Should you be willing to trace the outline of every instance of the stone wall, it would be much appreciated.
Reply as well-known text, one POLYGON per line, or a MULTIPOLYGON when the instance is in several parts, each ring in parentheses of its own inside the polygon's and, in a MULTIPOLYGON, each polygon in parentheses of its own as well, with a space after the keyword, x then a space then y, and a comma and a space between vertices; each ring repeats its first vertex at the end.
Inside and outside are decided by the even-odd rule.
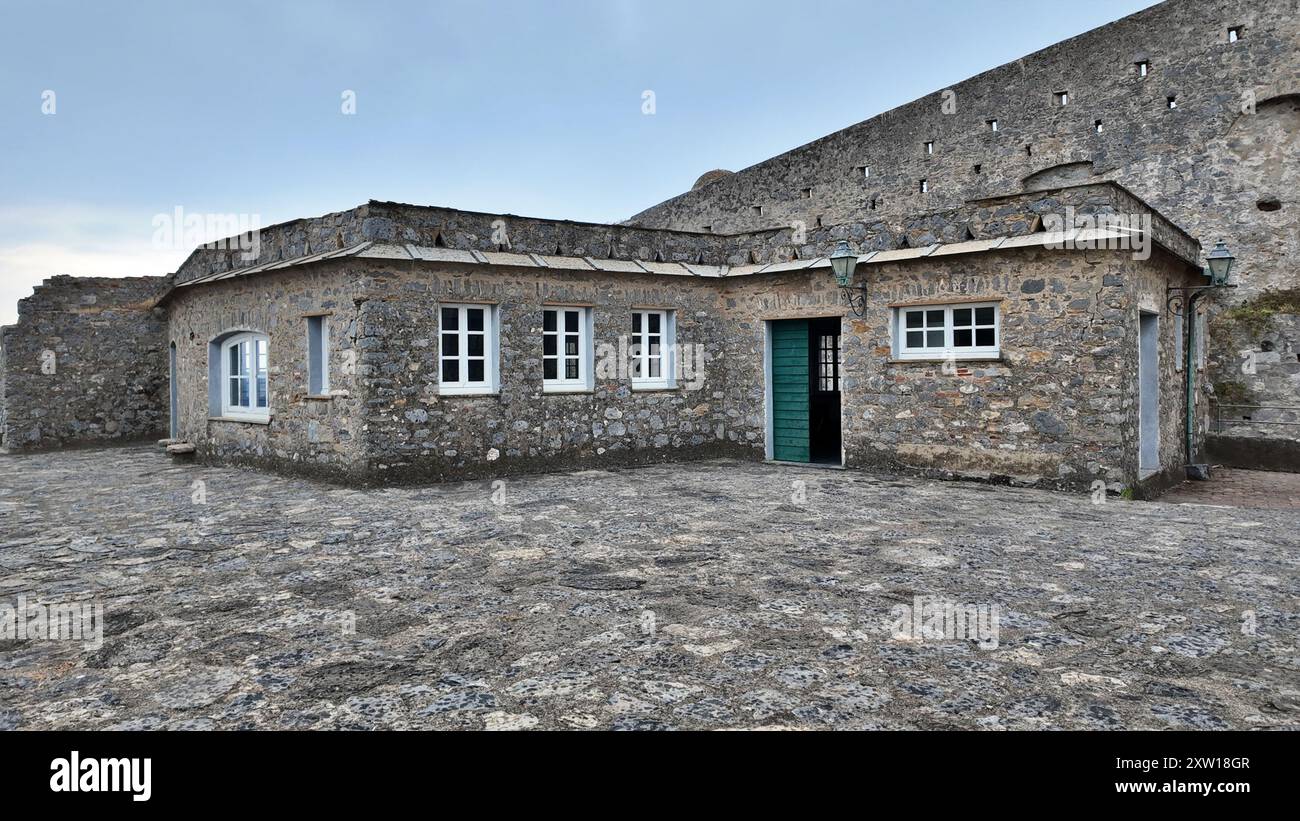
POLYGON ((723 455, 746 455, 748 449, 729 447, 732 422, 722 407, 728 362, 718 355, 731 325, 719 309, 717 291, 711 282, 688 277, 476 268, 472 266, 367 266, 360 323, 360 372, 367 385, 366 447, 371 475, 381 481, 460 478, 723 455), (438 303, 443 302, 489 302, 498 306, 501 378, 499 394, 489 396, 440 395, 438 388, 438 303), (620 338, 630 334, 630 310, 635 307, 661 307, 675 310, 678 344, 704 355, 703 371, 667 390, 636 391, 617 367, 601 367, 620 351, 620 338), (596 375, 592 392, 565 394, 543 393, 541 349, 542 311, 545 304, 588 306, 592 310, 596 375))
MULTIPOLYGON (((1237 291, 1218 300, 1223 310, 1270 289, 1295 288, 1300 264, 1300 90, 1300 2, 1296 0, 1172 0, 982 74, 734 174, 713 175, 714 180, 637 215, 629 224, 683 230, 711 229, 725 233, 801 225, 883 224, 897 234, 914 214, 940 212, 988 195, 1101 179, 1117 180, 1207 245, 1224 238, 1238 255, 1237 291), (1244 26, 1238 42, 1228 42, 1228 28, 1244 26), (1149 61, 1149 75, 1139 76, 1137 62, 1149 61), (1068 91, 1068 105, 1060 106, 1054 95, 1068 91)), ((1258 379, 1260 393, 1300 405, 1300 392, 1289 374, 1276 369, 1258 379)), ((1225 337, 1211 340, 1218 356, 1235 359, 1240 341, 1225 337)))
POLYGON ((362 386, 356 378, 355 362, 360 306, 358 276, 336 264, 278 272, 270 276, 239 278, 173 292, 167 303, 171 341, 177 348, 178 421, 180 438, 194 443, 203 459, 260 466, 292 473, 356 481, 364 480, 363 430, 366 425, 362 386), (231 331, 255 331, 268 335, 269 424, 222 420, 209 414, 209 344, 231 331), (318 399, 308 395, 306 314, 328 312, 331 397, 318 399))
POLYGON ((706 232, 661 230, 464 211, 448 208, 373 201, 353 209, 266 227, 258 232, 257 257, 247 260, 239 247, 199 248, 177 269, 176 282, 187 282, 202 276, 346 248, 367 241, 396 242, 486 252, 504 250, 550 255, 725 265, 775 261, 781 253, 789 253, 790 231, 780 229, 745 232, 725 237, 706 232))
POLYGON ((36 287, 32 296, 18 302, 18 323, 0 330, 0 444, 12 451, 160 437, 167 429, 167 362, 164 314, 154 307, 170 285, 165 277, 83 278, 56 276, 36 287))
MULTIPOLYGON (((762 276, 728 281, 722 295, 737 334, 728 351, 731 384, 743 387, 728 398, 727 412, 744 417, 749 428, 762 431, 764 320, 842 315, 842 426, 848 466, 903 467, 981 478, 1009 478, 1042 486, 1087 489, 1098 479, 1115 489, 1137 485, 1137 313, 1139 306, 1164 312, 1165 277, 1181 282, 1187 265, 1160 251, 1147 263, 1117 251, 1058 251, 1036 249, 867 265, 870 301, 863 317, 845 313, 827 272, 762 276), (890 305, 950 302, 976 297, 999 302, 1002 312, 1001 360, 960 362, 955 373, 945 373, 942 362, 891 360, 890 305)), ((1170 476, 1155 477, 1156 484, 1181 475, 1183 466, 1182 379, 1173 368, 1175 344, 1172 321, 1161 321, 1161 463, 1170 476)), ((728 435, 761 449, 762 441, 745 440, 743 428, 731 427, 728 435)))

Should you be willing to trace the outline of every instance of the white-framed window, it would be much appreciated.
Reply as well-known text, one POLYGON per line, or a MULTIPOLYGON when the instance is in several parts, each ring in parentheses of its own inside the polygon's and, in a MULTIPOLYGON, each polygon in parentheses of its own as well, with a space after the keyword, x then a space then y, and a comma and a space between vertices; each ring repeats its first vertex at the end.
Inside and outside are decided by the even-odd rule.
POLYGON ((668 310, 654 310, 638 309, 631 312, 631 337, 629 370, 633 389, 669 388, 675 385, 675 312, 668 310))
POLYGON ((307 316, 308 366, 308 393, 312 396, 323 396, 329 393, 329 363, 328 356, 329 344, 328 321, 325 315, 307 316))
POLYGON ((483 304, 441 304, 439 312, 439 393, 449 395, 494 393, 497 388, 497 328, 495 306, 483 304))
POLYGON ((991 358, 1000 356, 1000 310, 997 303, 950 304, 895 308, 895 354, 898 359, 991 358))
POLYGON ((266 335, 255 333, 240 333, 230 337, 222 342, 220 358, 222 371, 221 416, 231 418, 242 418, 257 421, 269 420, 269 384, 268 379, 269 351, 269 341, 266 335))
POLYGON ((592 389, 592 339, 591 312, 589 308, 556 306, 543 308, 543 378, 544 392, 586 391, 592 389))

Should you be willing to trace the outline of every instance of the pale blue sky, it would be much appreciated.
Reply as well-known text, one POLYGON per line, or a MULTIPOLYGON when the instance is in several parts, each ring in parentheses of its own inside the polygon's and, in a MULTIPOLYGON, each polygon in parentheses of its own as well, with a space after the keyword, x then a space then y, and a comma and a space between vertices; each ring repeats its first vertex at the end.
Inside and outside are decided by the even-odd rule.
POLYGON ((155 248, 153 218, 181 206, 186 213, 257 214, 262 225, 348 208, 373 198, 556 218, 615 222, 689 188, 699 174, 714 167, 742 168, 990 68, 1153 4, 1148 0, 1102 0, 1065 6, 1058 3, 841 0, 639 0, 448 2, 275 2, 72 2, 0 2, 0 325, 15 321, 15 302, 46 276, 162 274, 174 269, 190 248, 155 248), (340 113, 343 90, 356 93, 356 115, 340 113), (641 114, 645 89, 656 92, 656 114, 641 114), (54 91, 55 114, 41 113, 44 91, 54 91))

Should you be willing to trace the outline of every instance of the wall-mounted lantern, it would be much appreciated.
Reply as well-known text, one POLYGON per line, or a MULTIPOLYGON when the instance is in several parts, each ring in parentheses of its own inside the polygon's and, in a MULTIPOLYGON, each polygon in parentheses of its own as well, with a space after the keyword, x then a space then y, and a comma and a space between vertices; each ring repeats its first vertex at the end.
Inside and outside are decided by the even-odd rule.
POLYGON ((1227 285, 1235 258, 1228 248, 1223 240, 1219 240, 1212 251, 1207 256, 1207 265, 1206 274, 1210 279, 1213 286, 1220 287, 1227 285))
POLYGON ((829 258, 836 282, 847 298, 851 308, 857 316, 863 316, 866 308, 866 284, 854 288, 852 284, 854 273, 859 256, 851 250, 847 240, 840 240, 835 251, 829 258))

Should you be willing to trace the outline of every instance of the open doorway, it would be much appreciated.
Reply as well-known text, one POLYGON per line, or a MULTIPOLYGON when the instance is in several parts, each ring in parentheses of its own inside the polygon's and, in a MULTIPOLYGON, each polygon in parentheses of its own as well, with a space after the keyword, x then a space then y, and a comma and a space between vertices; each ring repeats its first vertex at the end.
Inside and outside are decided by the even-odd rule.
POLYGON ((768 329, 769 340, 768 349, 769 457, 778 461, 842 465, 840 388, 841 370, 840 337, 840 317, 824 318, 770 321, 768 329))
POLYGON ((1160 470, 1159 455, 1159 318, 1157 314, 1144 312, 1139 314, 1139 357, 1138 380, 1139 406, 1139 474, 1144 477, 1160 470))
POLYGON ((178 407, 179 403, 177 379, 177 349, 174 341, 169 345, 169 437, 175 439, 179 437, 178 407))

